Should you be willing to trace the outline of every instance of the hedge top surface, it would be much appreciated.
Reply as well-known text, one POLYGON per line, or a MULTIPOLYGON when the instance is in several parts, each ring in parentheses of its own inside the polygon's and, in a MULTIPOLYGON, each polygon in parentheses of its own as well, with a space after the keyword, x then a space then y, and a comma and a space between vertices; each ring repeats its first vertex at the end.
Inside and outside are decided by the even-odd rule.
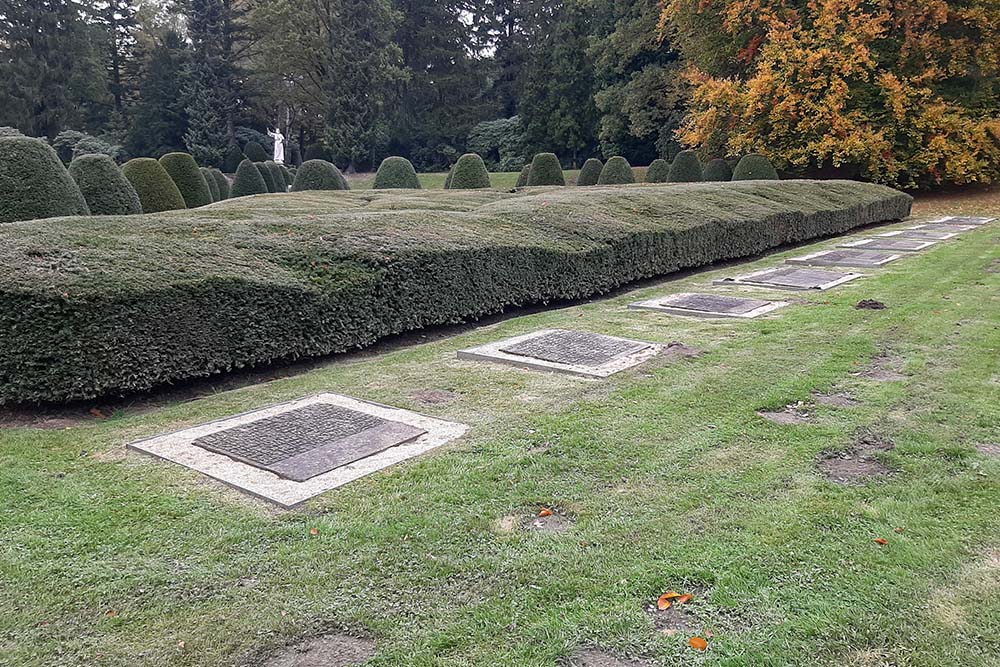
POLYGON ((700 160, 696 152, 691 150, 687 150, 679 152, 671 166, 668 178, 669 182, 677 183, 682 182, 701 182, 703 179, 703 172, 700 160))
POLYGON ((466 153, 459 158, 452 171, 452 177, 448 185, 449 189, 478 189, 491 187, 490 177, 482 157, 475 153, 466 153))
POLYGON ((212 197, 207 183, 194 159, 189 153, 175 152, 166 154, 159 159, 160 163, 177 186, 188 208, 195 208, 212 203, 212 197))
POLYGON ((348 190, 346 180, 336 166, 324 160, 314 159, 305 161, 297 170, 292 188, 294 192, 313 190, 348 190))
POLYGON ((254 141, 249 141, 244 147, 243 152, 247 159, 251 160, 253 162, 263 162, 267 160, 271 157, 260 144, 254 141))
POLYGON ((135 189, 112 158, 103 154, 87 154, 74 158, 69 167, 69 172, 79 187, 86 200, 92 215, 128 215, 139 214, 143 212, 139 196, 135 189))
POLYGON ((646 183, 664 183, 669 182, 670 163, 661 158, 656 158, 649 166, 646 173, 646 183))
POLYGON ((265 194, 269 192, 268 188, 263 176, 257 166, 247 158, 241 162, 236 172, 234 180, 230 189, 230 198, 236 198, 246 196, 261 194, 265 194))
POLYGON ((522 167, 515 185, 515 187, 523 187, 527 186, 530 174, 530 170, 531 168, 530 164, 527 164, 522 167))
POLYGON ((703 176, 704 181, 713 182, 720 182, 731 181, 733 172, 729 164, 725 159, 717 158, 712 160, 706 165, 703 176))
POLYGON ((89 211, 86 201, 78 186, 61 162, 53 148, 42 140, 24 136, 11 135, 0 137, 0 223, 70 215, 87 215, 89 211))
POLYGON ((220 192, 218 186, 218 184, 215 179, 210 168, 204 167, 199 167, 200 171, 205 179, 207 185, 213 202, 216 202, 220 200, 220 192))
POLYGON ((597 158, 589 158, 584 163, 578 175, 576 182, 576 186, 589 186, 596 185, 600 179, 601 173, 604 167, 603 163, 597 158))
POLYGON ((760 154, 751 153, 741 158, 733 172, 732 180, 736 181, 745 180, 778 180, 780 177, 768 158, 760 154))
POLYGON ((279 165, 272 160, 264 161, 264 166, 270 175, 275 187, 275 192, 283 193, 288 192, 284 173, 279 165))
POLYGON ((122 172, 135 189, 141 201, 143 213, 153 213, 186 208, 186 203, 176 184, 157 159, 149 158, 136 158, 127 162, 122 168, 122 172))
POLYGON ((631 166, 625 158, 621 156, 614 156, 606 162, 599 177, 598 184, 603 185, 628 184, 636 182, 635 176, 631 166))
POLYGON ((264 161, 254 163, 262 177, 265 183, 266 188, 268 193, 274 193, 279 192, 277 183, 275 182, 273 174, 264 161))
POLYGON ((406 157, 392 156, 384 159, 378 168, 372 189, 420 189, 421 185, 411 162, 406 157))
POLYGON ((213 167, 210 171, 213 178, 216 182, 216 186, 219 193, 219 201, 230 198, 230 185, 228 180, 221 170, 213 167))
POLYGON ((531 163, 527 186, 541 186, 548 185, 565 186, 565 178, 558 157, 552 153, 541 153, 535 155, 531 163))

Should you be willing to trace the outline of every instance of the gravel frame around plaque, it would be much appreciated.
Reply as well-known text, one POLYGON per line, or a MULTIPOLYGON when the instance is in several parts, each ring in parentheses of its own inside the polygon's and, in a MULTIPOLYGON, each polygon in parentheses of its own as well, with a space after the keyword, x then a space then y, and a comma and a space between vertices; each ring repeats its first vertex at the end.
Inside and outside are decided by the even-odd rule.
POLYGON ((484 361, 526 369, 554 372, 589 379, 601 379, 643 363, 659 354, 663 346, 658 344, 622 338, 584 331, 557 329, 543 329, 526 334, 489 343, 457 352, 457 359, 473 361, 484 361), (531 356, 525 353, 516 354, 509 351, 522 348, 529 349, 532 344, 542 338, 563 335, 573 336, 579 334, 590 336, 601 342, 622 348, 620 353, 609 355, 606 361, 594 364, 565 362, 531 356))
POLYGON ((852 248, 878 250, 886 250, 896 252, 912 253, 922 251, 937 245, 938 241, 927 239, 922 239, 903 237, 893 238, 870 238, 844 242, 837 246, 843 248, 852 248))
MULTIPOLYGON (((685 292, 660 297, 640 302, 629 304, 628 309, 646 310, 687 317, 723 319, 723 318, 752 319, 789 305, 790 302, 748 298, 743 296, 690 293, 685 292), (695 309, 690 302, 689 297, 705 297, 723 300, 731 300, 745 302, 746 308, 739 312, 729 311, 718 308, 712 309, 695 309)), ((711 304, 705 303, 706 308, 711 304)))
POLYGON ((787 259, 786 264, 793 265, 867 268, 878 268, 902 258, 903 255, 889 252, 855 249, 839 249, 818 251, 804 256, 787 259))
POLYGON ((942 231, 905 229, 903 230, 897 230, 881 233, 876 236, 883 238, 914 238, 927 240, 942 241, 953 239, 958 236, 958 232, 948 232, 942 231))
POLYGON ((718 279, 712 282, 718 285, 744 285, 750 287, 796 291, 825 291, 864 276, 859 273, 834 271, 791 266, 778 266, 735 277, 718 279), (810 274, 816 279, 809 284, 797 285, 789 283, 779 283, 768 281, 768 278, 783 277, 798 274, 805 276, 810 274))
POLYGON ((175 463, 204 474, 232 487, 285 508, 291 508, 320 494, 392 465, 421 455, 463 435, 470 428, 463 424, 445 421, 410 411, 333 393, 322 393, 232 416, 128 444, 127 448, 175 463), (195 441, 218 433, 296 411, 317 404, 330 405, 365 414, 384 422, 401 425, 413 437, 301 481, 287 478, 265 469, 198 445, 195 441))

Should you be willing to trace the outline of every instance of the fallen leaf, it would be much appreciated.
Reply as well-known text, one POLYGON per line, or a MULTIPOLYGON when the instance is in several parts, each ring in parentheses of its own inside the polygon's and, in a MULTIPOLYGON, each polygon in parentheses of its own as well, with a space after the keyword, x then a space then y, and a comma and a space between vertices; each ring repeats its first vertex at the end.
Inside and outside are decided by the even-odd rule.
POLYGON ((898 527, 894 529, 894 531, 895 533, 900 534, 904 532, 906 528, 902 527, 898 527))
POLYGON ((94 407, 89 410, 90 414, 99 419, 106 419, 106 415, 98 408, 94 407))
POLYGON ((874 542, 880 545, 886 545, 888 544, 888 540, 880 537, 875 539, 874 542))
POLYGON ((679 604, 683 604, 688 602, 694 598, 692 594, 688 593, 681 596, 677 598, 676 602, 679 604))
POLYGON ((657 608, 662 611, 670 608, 672 604, 670 600, 665 599, 661 597, 657 602, 657 608))
POLYGON ((660 596, 657 601, 657 605, 658 609, 663 610, 668 609, 671 605, 671 600, 675 599, 680 597, 680 594, 675 591, 668 591, 660 596))
POLYGON ((185 647, 186 646, 185 641, 181 640, 182 641, 179 641, 177 645, 179 649, 183 650, 185 647))
POLYGON ((310 534, 314 536, 318 535, 320 533, 319 532, 318 528, 314 527, 310 529, 310 534))
POLYGON ((106 612, 106 616, 111 617, 117 617, 119 613, 115 610, 109 610, 106 612))
POLYGON ((551 516, 553 515, 553 511, 551 509, 547 508, 543 508, 539 511, 538 516, 541 517, 546 517, 551 516))
POLYGON ((714 637, 714 632, 710 629, 706 629, 704 633, 704 634, 706 638, 710 638, 714 637))
POLYGON ((703 651, 707 649, 707 640, 699 636, 689 638, 689 645, 696 650, 703 651))

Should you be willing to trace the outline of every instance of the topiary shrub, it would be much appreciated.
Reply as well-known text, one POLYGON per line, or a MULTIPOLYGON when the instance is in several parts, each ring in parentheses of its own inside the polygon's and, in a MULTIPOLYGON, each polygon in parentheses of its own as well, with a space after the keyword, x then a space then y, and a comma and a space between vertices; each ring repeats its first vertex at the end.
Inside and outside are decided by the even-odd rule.
POLYGON ((452 165, 447 175, 444 185, 444 189, 450 189, 454 174, 454 165, 452 165))
POLYGON ((635 183, 635 176, 631 166, 625 158, 621 156, 614 156, 607 161, 601 172, 598 180, 598 184, 603 185, 610 185, 635 183))
POLYGON ((89 211, 86 201, 78 186, 61 162, 53 148, 42 140, 23 136, 0 137, 0 223, 60 216, 87 215, 89 211))
POLYGON ((160 163, 152 158, 136 158, 127 162, 122 168, 122 173, 132 185, 137 193, 144 213, 150 213, 187 208, 185 201, 178 187, 160 163))
POLYGON ((461 156, 453 168, 449 189, 478 189, 491 187, 490 177, 483 160, 478 154, 468 153, 461 156))
POLYGON ((223 159, 223 168, 226 173, 234 174, 245 156, 236 143, 231 143, 228 147, 223 159))
POLYGON ((669 170, 668 182, 701 182, 703 178, 702 166, 700 160, 695 152, 690 149, 679 152, 669 170))
POLYGON ((248 159, 244 159, 240 164, 236 172, 234 180, 230 190, 230 198, 268 193, 267 185, 261 173, 255 164, 248 159))
POLYGON ((529 178, 531 168, 530 164, 523 166, 518 177, 515 187, 523 187, 527 185, 529 178))
POLYGON ((665 159, 655 159, 649 166, 646 173, 646 183, 666 183, 669 179, 670 164, 665 159))
POLYGON ((565 180, 560 163, 556 155, 552 153, 541 153, 535 155, 530 166, 530 171, 527 185, 531 186, 554 185, 565 185, 565 180))
POLYGON ((265 170, 267 170, 275 187, 274 192, 284 193, 288 191, 283 172, 281 170, 278 164, 273 161, 269 160, 264 163, 265 170))
POLYGON ((749 154, 740 159, 733 173, 732 180, 779 180, 779 176, 768 158, 760 154, 749 154))
POLYGON ((103 154, 86 154, 74 159, 69 166, 69 173, 78 186, 86 201, 92 215, 126 215, 141 214, 143 211, 138 193, 111 157, 103 154))
POLYGON ((600 178, 604 166, 600 160, 596 158, 591 158, 585 161, 577 178, 576 185, 581 186, 589 186, 596 185, 600 178))
POLYGON ((219 201, 220 201, 220 194, 217 183, 210 169, 205 167, 200 167, 200 170, 205 181, 209 189, 210 195, 213 203, 219 201))
POLYGON ((274 182, 273 175, 267 167, 264 161, 254 162, 254 164, 263 178, 268 193, 274 193, 278 191, 276 182, 274 182))
POLYGON ((412 164, 408 159, 396 156, 384 158, 378 169, 372 189, 420 189, 421 185, 412 164))
POLYGON ((292 188, 293 191, 321 190, 348 190, 346 180, 334 164, 323 160, 307 160, 298 168, 292 188))
POLYGON ((732 170, 729 164, 725 159, 717 158, 710 161, 705 167, 703 178, 704 181, 719 182, 732 180, 732 170))
POLYGON ((160 163, 174 181, 181 193, 188 208, 195 208, 212 203, 211 195, 207 183, 201 173, 194 159, 190 154, 181 152, 167 153, 159 159, 160 163))
POLYGON ((284 165, 278 165, 279 169, 281 172, 286 186, 286 190, 292 185, 293 181, 293 177, 288 167, 284 165))
POLYGON ((221 170, 213 167, 210 171, 212 176, 216 183, 219 194, 219 201, 230 198, 230 185, 228 180, 221 170))
POLYGON ((243 152, 246 158, 254 162, 263 162, 269 159, 270 157, 261 144, 260 144, 255 141, 248 141, 244 147, 243 152))
POLYGON ((331 156, 326 148, 320 144, 312 144, 307 146, 303 154, 303 162, 313 160, 319 160, 330 161, 331 156))

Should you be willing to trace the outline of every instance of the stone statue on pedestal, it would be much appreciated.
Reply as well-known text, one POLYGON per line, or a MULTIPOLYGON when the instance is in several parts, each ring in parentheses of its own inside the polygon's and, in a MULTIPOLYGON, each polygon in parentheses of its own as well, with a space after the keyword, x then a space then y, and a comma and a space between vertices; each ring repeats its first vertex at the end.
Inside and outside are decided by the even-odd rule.
POLYGON ((284 160, 284 137, 279 128, 275 128, 274 132, 268 130, 267 134, 272 137, 274 142, 273 149, 273 161, 278 164, 283 164, 284 160))

